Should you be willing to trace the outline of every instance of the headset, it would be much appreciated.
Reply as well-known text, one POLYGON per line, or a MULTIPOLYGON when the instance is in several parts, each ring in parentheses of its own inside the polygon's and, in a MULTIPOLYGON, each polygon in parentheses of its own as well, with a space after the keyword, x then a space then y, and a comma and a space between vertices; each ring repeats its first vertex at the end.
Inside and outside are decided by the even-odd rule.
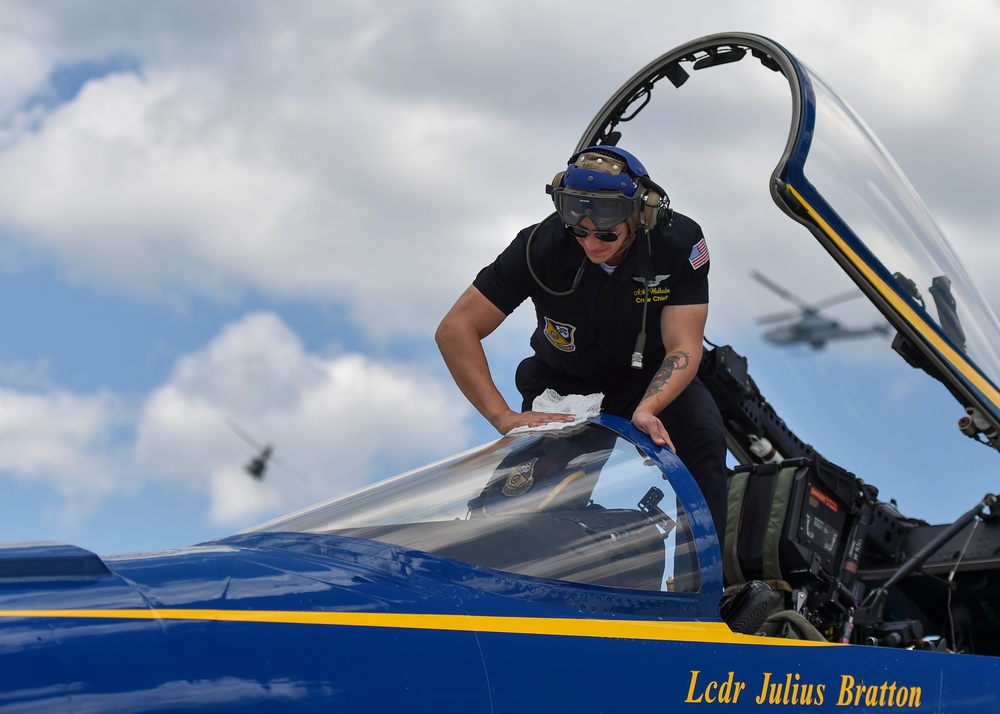
POLYGON ((663 223, 669 225, 673 215, 669 197, 664 189, 653 181, 646 170, 636 157, 624 150, 600 145, 585 148, 577 152, 568 159, 566 169, 556 174, 551 183, 546 186, 546 192, 552 196, 555 203, 557 192, 565 188, 566 178, 578 178, 571 174, 582 173, 587 175, 586 181, 597 190, 616 190, 628 197, 638 197, 641 208, 639 215, 639 225, 648 231, 663 223), (620 162, 609 174, 604 167, 596 169, 604 156, 620 162), (634 187, 630 196, 624 192, 629 188, 625 182, 613 183, 622 172, 631 180, 634 187))

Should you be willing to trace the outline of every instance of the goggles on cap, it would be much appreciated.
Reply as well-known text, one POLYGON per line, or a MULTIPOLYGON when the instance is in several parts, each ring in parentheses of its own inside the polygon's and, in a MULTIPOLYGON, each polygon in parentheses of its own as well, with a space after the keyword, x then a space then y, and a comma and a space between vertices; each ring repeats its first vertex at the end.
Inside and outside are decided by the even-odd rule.
POLYGON ((577 226, 584 217, 589 217, 597 230, 607 230, 625 221, 641 207, 641 197, 627 197, 620 194, 613 194, 609 192, 604 194, 578 192, 568 188, 553 190, 553 201, 558 215, 569 226, 577 226))

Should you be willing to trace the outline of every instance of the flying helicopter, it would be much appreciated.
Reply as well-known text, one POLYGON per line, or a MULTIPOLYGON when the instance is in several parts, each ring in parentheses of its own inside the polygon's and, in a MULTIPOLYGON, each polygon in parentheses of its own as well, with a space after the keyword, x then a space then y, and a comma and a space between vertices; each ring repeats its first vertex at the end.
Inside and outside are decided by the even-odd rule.
MULTIPOLYGON (((977 498, 960 518, 938 526, 905 516, 877 490, 878 473, 857 475, 802 438, 762 390, 738 344, 709 349, 699 372, 722 409, 733 468, 726 534, 716 534, 705 500, 683 462, 623 420, 602 414, 564 429, 536 430, 512 435, 225 538, 160 553, 101 556, 67 544, 17 543, 0 547, 0 711, 272 710, 446 710, 506 712, 688 709, 985 712, 1000 704, 1000 526, 992 493, 977 498)), ((779 84, 792 101, 786 141, 768 183, 770 197, 801 237, 804 225, 821 264, 844 272, 897 332, 893 345, 909 374, 941 382, 963 416, 958 423, 972 448, 1000 449, 1000 391, 997 387, 1000 326, 911 188, 866 126, 823 80, 777 42, 754 34, 733 33, 695 39, 663 54, 626 81, 598 112, 576 146, 640 142, 663 131, 659 117, 645 121, 652 100, 699 79, 742 66, 779 84), (940 313, 937 320, 915 296, 934 287, 940 313)))
POLYGON ((256 439, 243 427, 232 418, 227 418, 226 423, 232 431, 255 450, 255 455, 244 465, 243 470, 253 479, 261 481, 264 477, 269 463, 273 457, 274 446, 270 444, 262 444, 256 439))
POLYGON ((829 341, 861 338, 873 335, 887 335, 891 332, 887 323, 878 323, 866 328, 846 328, 837 320, 821 315, 821 311, 845 301, 861 297, 861 293, 855 290, 832 296, 811 304, 804 301, 756 270, 751 272, 752 277, 781 297, 797 306, 798 310, 778 313, 763 316, 757 319, 757 324, 768 325, 776 323, 786 323, 767 329, 764 334, 764 339, 779 346, 805 344, 814 349, 822 349, 829 341))

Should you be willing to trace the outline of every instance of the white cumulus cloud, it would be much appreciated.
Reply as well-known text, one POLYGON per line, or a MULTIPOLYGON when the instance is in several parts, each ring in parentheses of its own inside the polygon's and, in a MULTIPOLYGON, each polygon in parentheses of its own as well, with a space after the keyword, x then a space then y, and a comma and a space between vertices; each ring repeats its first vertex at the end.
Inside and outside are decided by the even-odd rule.
POLYGON ((240 126, 211 123, 201 108, 183 100, 175 77, 157 77, 145 81, 132 74, 116 74, 88 84, 75 101, 63 105, 47 118, 40 131, 29 133, 0 156, 0 225, 31 249, 56 255, 74 277, 136 293, 156 292, 172 285, 200 285, 203 292, 222 294, 234 285, 266 281, 267 268, 274 269, 299 241, 294 237, 295 215, 312 196, 308 184, 266 156, 240 126))
POLYGON ((150 396, 142 411, 138 429, 137 458, 142 467, 170 482, 204 492, 211 500, 212 519, 219 524, 244 524, 350 490, 376 479, 458 450, 469 439, 462 421, 471 410, 452 398, 444 384, 395 364, 380 362, 353 353, 328 358, 307 352, 293 332, 273 313, 257 313, 229 326, 203 350, 180 359, 169 381, 150 396), (261 481, 255 481, 240 468, 255 451, 243 438, 275 445, 275 460, 261 481))
POLYGON ((127 459, 124 448, 113 440, 113 427, 125 423, 126 416, 120 399, 109 393, 79 395, 60 390, 46 393, 28 393, 0 388, 0 473, 7 473, 20 480, 47 487, 59 496, 59 519, 74 521, 86 517, 103 498, 117 491, 135 489, 137 482, 128 483, 119 478, 127 459))

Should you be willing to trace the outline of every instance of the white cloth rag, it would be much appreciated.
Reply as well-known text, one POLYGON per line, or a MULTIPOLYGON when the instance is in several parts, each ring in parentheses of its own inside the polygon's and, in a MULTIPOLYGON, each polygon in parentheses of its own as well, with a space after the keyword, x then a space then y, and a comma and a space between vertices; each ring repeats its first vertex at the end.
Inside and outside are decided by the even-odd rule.
POLYGON ((576 418, 570 422, 552 422, 537 427, 520 426, 509 431, 507 435, 531 431, 543 431, 556 430, 577 424, 599 414, 604 393, 596 393, 585 395, 572 394, 564 396, 551 389, 547 389, 532 401, 532 411, 548 413, 571 414, 576 418))

